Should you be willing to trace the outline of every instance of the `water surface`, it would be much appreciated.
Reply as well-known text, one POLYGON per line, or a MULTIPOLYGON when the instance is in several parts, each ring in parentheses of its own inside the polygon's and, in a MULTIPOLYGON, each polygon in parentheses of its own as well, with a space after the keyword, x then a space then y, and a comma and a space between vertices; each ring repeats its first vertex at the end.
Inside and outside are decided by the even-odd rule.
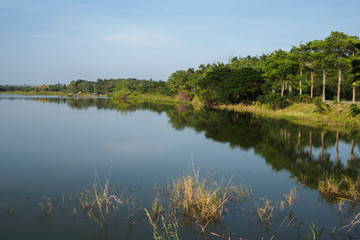
MULTIPOLYGON (((143 211, 144 207, 149 209, 154 198, 154 185, 166 186, 167 182, 185 172, 194 163, 203 175, 215 171, 217 176, 231 178, 233 183, 241 183, 251 188, 253 193, 247 201, 230 205, 230 211, 220 223, 208 227, 207 233, 202 235, 193 227, 181 227, 180 236, 184 239, 218 239, 209 233, 228 234, 233 233, 232 238, 259 239, 268 239, 275 235, 278 239, 301 238, 309 231, 307 225, 301 222, 314 222, 319 229, 325 228, 329 237, 330 229, 348 224, 358 210, 357 205, 347 204, 340 212, 336 201, 321 196, 317 190, 318 179, 325 174, 343 174, 354 177, 359 175, 360 166, 358 133, 347 135, 340 132, 327 131, 321 128, 311 128, 235 112, 202 109, 198 111, 187 105, 171 105, 137 102, 114 102, 107 98, 74 98, 10 96, 2 95, 0 99, 1 120, 0 154, 0 239, 152 239, 152 229, 143 211), (99 175, 100 181, 105 182, 109 174, 111 168, 110 181, 135 199, 137 210, 129 222, 129 211, 125 205, 120 207, 120 211, 104 230, 95 222, 73 213, 71 201, 65 200, 65 208, 61 207, 61 196, 73 197, 85 188, 91 188, 95 172, 99 175), (264 198, 270 199, 275 205, 284 199, 283 193, 288 193, 293 188, 297 188, 297 198, 293 207, 275 211, 271 225, 261 223, 256 213, 256 206, 261 205, 264 198), (44 217, 38 205, 44 195, 51 197, 54 208, 51 215, 44 217), (283 220, 293 217, 292 223, 277 230, 283 220)), ((337 239, 348 238, 339 231, 337 239)))

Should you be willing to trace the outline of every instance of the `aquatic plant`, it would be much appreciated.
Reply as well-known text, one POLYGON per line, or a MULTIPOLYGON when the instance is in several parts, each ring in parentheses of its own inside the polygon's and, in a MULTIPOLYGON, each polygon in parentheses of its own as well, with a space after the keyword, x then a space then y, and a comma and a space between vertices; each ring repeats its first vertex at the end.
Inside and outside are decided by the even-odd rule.
POLYGON ((264 204, 264 205, 261 209, 260 206, 257 210, 257 211, 259 218, 260 221, 263 222, 270 224, 271 224, 271 220, 269 219, 273 216, 274 208, 276 207, 274 207, 269 199, 262 199, 264 204))
POLYGON ((97 173, 95 173, 95 178, 93 182, 92 190, 86 190, 83 192, 79 193, 79 200, 80 206, 83 211, 85 216, 96 221, 102 227, 104 222, 106 222, 106 217, 109 213, 111 209, 115 212, 117 211, 119 205, 123 203, 121 199, 121 196, 117 196, 112 193, 110 193, 109 189, 110 177, 110 173, 106 182, 103 187, 98 177, 97 173))
POLYGON ((285 196, 285 200, 286 202, 285 203, 291 207, 295 201, 296 199, 296 188, 292 188, 294 189, 291 189, 289 194, 283 194, 284 198, 285 196))
POLYGON ((338 230, 344 229, 347 228, 348 228, 347 232, 345 233, 348 234, 355 226, 356 225, 360 223, 360 213, 358 213, 354 218, 348 225, 344 226, 338 230))
POLYGON ((38 205, 41 209, 42 214, 44 214, 49 215, 47 214, 52 214, 52 212, 53 206, 51 202, 51 198, 45 195, 44 194, 41 198, 41 200, 38 204, 38 205))
POLYGON ((153 239, 156 240, 180 240, 178 233, 179 224, 175 212, 172 211, 174 210, 169 210, 166 214, 165 210, 162 214, 155 217, 148 212, 146 208, 144 208, 145 211, 148 218, 149 222, 153 229, 153 239))
POLYGON ((320 193, 321 194, 328 197, 332 198, 345 199, 352 201, 356 201, 360 200, 360 176, 355 179, 345 176, 338 177, 332 176, 330 176, 321 181, 320 179, 318 188, 320 193))
POLYGON ((307 226, 308 224, 309 231, 307 231, 307 233, 304 237, 305 239, 312 240, 320 240, 322 234, 324 230, 324 228, 323 228, 320 230, 317 228, 313 222, 310 223, 306 222, 307 226))
POLYGON ((129 215, 128 216, 126 219, 130 224, 135 224, 136 212, 142 208, 140 207, 136 208, 136 202, 134 197, 129 195, 126 195, 125 203, 127 207, 129 215))
POLYGON ((155 197, 155 199, 152 204, 152 216, 157 217, 161 215, 163 212, 164 214, 164 207, 160 200, 158 199, 160 198, 155 197))
POLYGON ((180 213, 181 213, 186 220, 193 220, 200 223, 204 223, 213 222, 221 219, 226 210, 226 205, 230 199, 230 193, 231 189, 229 188, 230 180, 227 186, 224 185, 222 181, 218 182, 209 178, 200 178, 199 171, 194 168, 193 169, 192 173, 185 174, 184 176, 179 177, 173 181, 170 192, 170 198, 172 206, 180 213))

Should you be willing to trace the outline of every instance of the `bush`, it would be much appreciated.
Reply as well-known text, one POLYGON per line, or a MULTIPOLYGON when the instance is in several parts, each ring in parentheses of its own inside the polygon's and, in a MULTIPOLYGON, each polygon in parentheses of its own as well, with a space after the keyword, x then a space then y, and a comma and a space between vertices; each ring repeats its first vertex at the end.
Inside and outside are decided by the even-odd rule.
POLYGON ((325 111, 324 105, 321 98, 319 97, 315 97, 314 100, 314 102, 316 106, 317 107, 316 112, 322 113, 326 112, 325 111))
POLYGON ((312 101, 311 97, 309 95, 305 94, 303 94, 303 95, 299 97, 299 102, 304 103, 311 103, 312 101))
POLYGON ((286 98, 277 93, 271 93, 269 94, 260 96, 258 99, 259 102, 267 105, 274 110, 277 108, 282 109, 290 105, 286 98))
POLYGON ((351 104, 350 107, 350 116, 353 117, 360 113, 360 109, 359 109, 358 105, 354 104, 351 104))

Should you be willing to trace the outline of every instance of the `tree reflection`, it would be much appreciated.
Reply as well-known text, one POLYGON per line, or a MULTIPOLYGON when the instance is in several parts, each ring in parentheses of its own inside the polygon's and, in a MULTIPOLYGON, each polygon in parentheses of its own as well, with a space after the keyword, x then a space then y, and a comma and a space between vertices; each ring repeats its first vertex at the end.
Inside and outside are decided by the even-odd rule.
MULTIPOLYGON (((139 101, 114 101, 108 98, 27 98, 36 101, 63 104, 75 109, 86 109, 90 108, 115 110, 125 114, 139 110, 146 110, 160 114, 165 113, 168 117, 170 126, 179 131, 188 128, 204 133, 205 137, 221 143, 228 143, 231 149, 239 148, 246 151, 251 149, 276 171, 286 170, 297 181, 307 187, 317 189, 319 181, 329 175, 339 176, 344 175, 354 178, 360 175, 360 158, 355 153, 355 148, 359 146, 359 134, 355 131, 350 134, 346 134, 339 131, 334 132, 323 128, 315 128, 297 125, 283 120, 277 120, 256 116, 249 113, 242 113, 222 110, 206 109, 195 110, 191 105, 181 105, 154 103, 139 101), (344 156, 344 152, 349 153, 345 160, 339 157, 344 156)), ((330 198, 325 200, 332 201, 330 198)))

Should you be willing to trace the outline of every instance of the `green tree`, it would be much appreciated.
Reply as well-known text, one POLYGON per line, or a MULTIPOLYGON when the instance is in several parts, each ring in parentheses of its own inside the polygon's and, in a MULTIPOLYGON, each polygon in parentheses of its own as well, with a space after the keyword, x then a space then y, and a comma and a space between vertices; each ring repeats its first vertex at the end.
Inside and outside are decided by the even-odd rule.
POLYGON ((285 87, 285 83, 289 78, 289 74, 296 74, 297 70, 298 63, 292 59, 290 57, 289 53, 283 50, 279 49, 270 55, 265 62, 263 68, 263 77, 271 84, 272 92, 275 92, 275 87, 280 85, 281 92, 281 96, 284 96, 285 87))
POLYGON ((298 62, 299 68, 299 74, 298 78, 299 82, 299 95, 302 96, 303 89, 302 88, 302 84, 305 79, 303 73, 305 69, 306 65, 308 48, 305 44, 300 44, 300 46, 298 47, 293 46, 290 52, 291 56, 294 60, 298 62))
POLYGON ((174 73, 171 74, 168 80, 168 83, 171 90, 175 92, 183 91, 187 91, 187 92, 191 91, 191 87, 189 83, 189 76, 194 73, 194 69, 191 68, 186 71, 184 70, 179 70, 174 73))
POLYGON ((337 99, 338 104, 340 101, 341 86, 342 78, 342 71, 345 66, 349 64, 349 60, 348 56, 352 53, 350 49, 351 48, 350 43, 348 40, 348 35, 344 33, 335 31, 334 31, 324 40, 327 42, 330 49, 329 54, 329 56, 338 68, 338 78, 337 99))
POLYGON ((331 56, 331 49, 327 41, 321 40, 314 40, 311 45, 312 48, 315 52, 315 66, 316 66, 322 70, 323 81, 322 86, 322 102, 325 102, 326 98, 325 89, 326 91, 326 86, 327 68, 329 68, 333 64, 331 56))

